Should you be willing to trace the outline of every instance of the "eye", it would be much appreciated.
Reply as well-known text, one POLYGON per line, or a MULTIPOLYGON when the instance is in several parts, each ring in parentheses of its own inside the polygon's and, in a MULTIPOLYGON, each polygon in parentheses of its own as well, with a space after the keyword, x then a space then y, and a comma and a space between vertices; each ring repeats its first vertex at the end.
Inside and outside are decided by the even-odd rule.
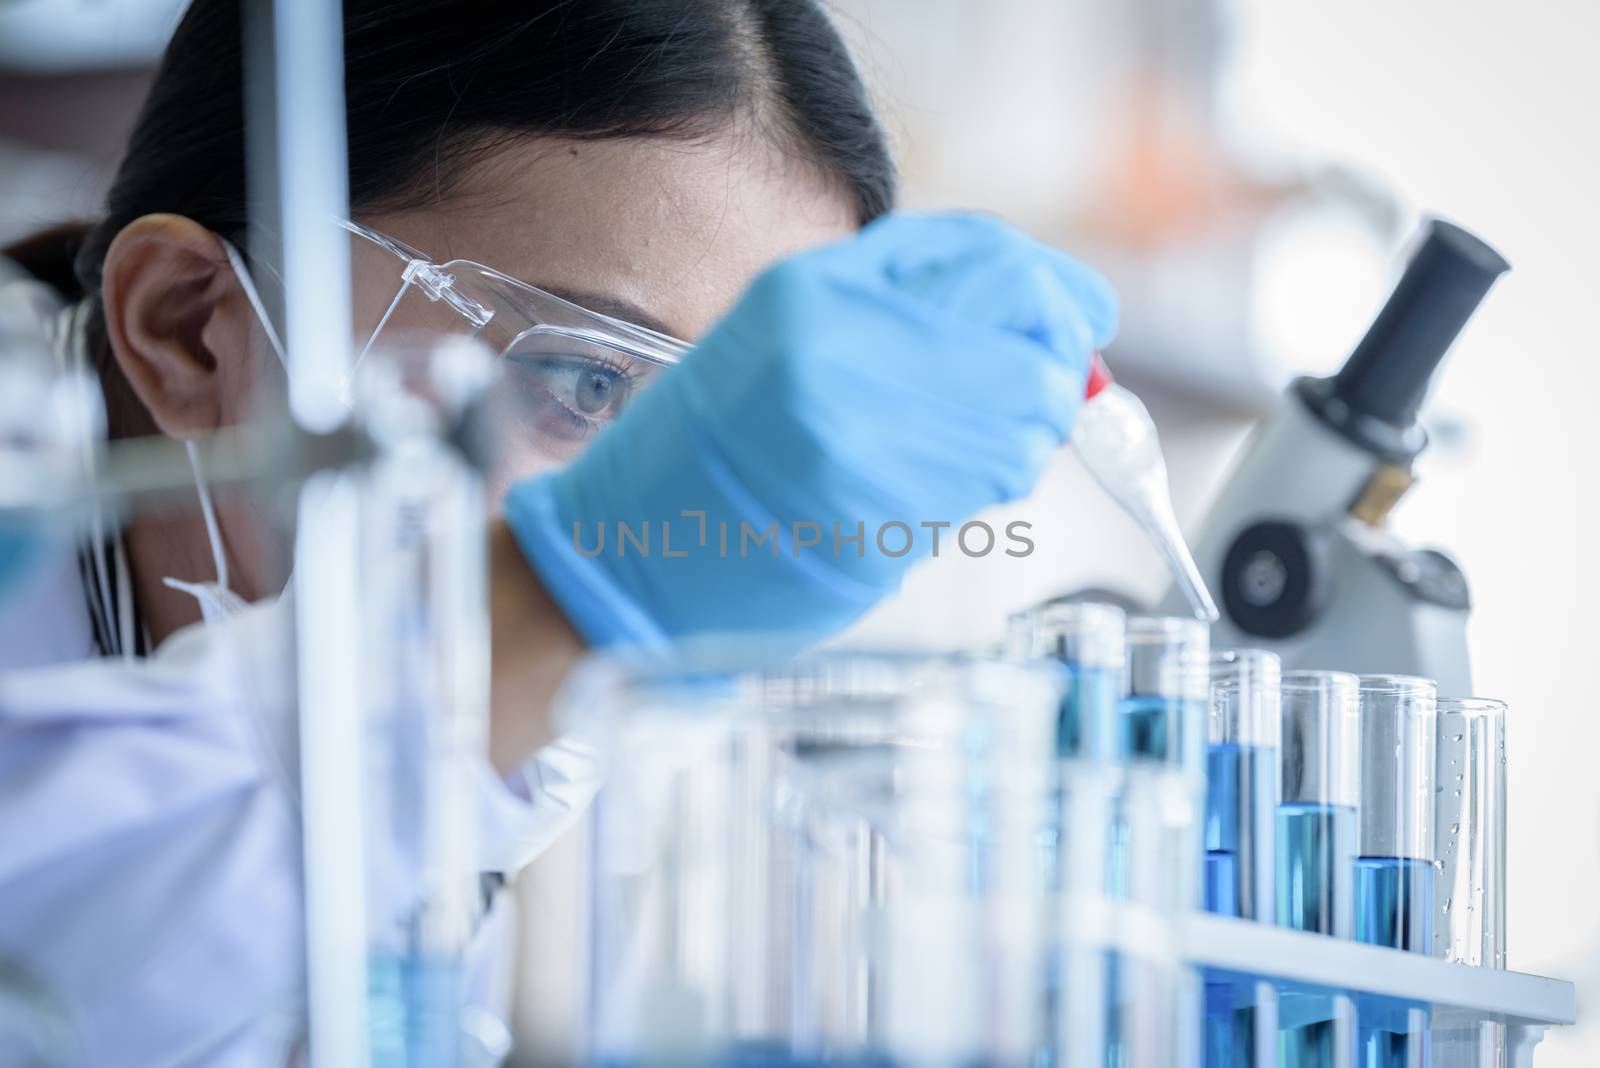
POLYGON ((622 391, 619 374, 603 368, 588 368, 579 372, 579 378, 574 390, 574 406, 582 413, 592 415, 602 413, 612 405, 622 391))
POLYGON ((626 369, 611 366, 595 358, 578 355, 538 355, 526 353, 508 355, 523 381, 520 391, 527 400, 535 402, 541 395, 567 412, 571 417, 585 421, 604 422, 617 417, 632 395, 633 383, 626 369))

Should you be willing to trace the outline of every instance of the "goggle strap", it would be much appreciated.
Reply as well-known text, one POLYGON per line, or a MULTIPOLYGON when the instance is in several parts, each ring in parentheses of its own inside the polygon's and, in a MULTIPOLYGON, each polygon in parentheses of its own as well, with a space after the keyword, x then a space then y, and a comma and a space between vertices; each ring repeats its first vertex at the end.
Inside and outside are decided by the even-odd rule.
POLYGON ((406 286, 402 285, 353 362, 351 369, 351 378, 355 373, 398 307, 406 292, 406 286))

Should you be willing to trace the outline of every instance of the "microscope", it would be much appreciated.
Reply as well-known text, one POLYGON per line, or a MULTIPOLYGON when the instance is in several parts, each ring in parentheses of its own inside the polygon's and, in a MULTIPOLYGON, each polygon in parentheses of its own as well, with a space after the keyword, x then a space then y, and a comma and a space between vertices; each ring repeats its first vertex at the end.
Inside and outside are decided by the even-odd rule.
MULTIPOLYGON (((1465 324, 1508 263, 1488 245, 1459 226, 1431 220, 1392 294, 1341 370, 1329 378, 1300 377, 1248 442, 1192 543, 1199 569, 1222 609, 1211 635, 1214 647, 1253 646, 1276 652, 1287 669, 1335 668, 1358 673, 1412 674, 1438 679, 1441 693, 1472 693, 1466 631, 1471 602, 1467 581, 1459 566, 1440 550, 1408 547, 1384 526, 1387 516, 1414 482, 1413 464, 1428 442, 1417 416, 1436 369, 1465 324)), ((1159 609, 1172 614, 1189 613, 1181 592, 1167 592, 1159 609)))

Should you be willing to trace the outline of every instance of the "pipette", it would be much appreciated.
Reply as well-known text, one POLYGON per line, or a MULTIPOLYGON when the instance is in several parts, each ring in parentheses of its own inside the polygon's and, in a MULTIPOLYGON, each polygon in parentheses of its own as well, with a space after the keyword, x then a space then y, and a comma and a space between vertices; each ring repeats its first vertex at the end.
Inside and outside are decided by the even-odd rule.
POLYGON ((1209 623, 1219 620, 1219 611, 1203 580, 1181 532, 1172 505, 1166 465, 1152 418, 1138 396, 1115 382, 1099 353, 1094 355, 1083 404, 1071 438, 1083 463, 1103 488, 1137 524, 1164 557, 1197 618, 1209 623))

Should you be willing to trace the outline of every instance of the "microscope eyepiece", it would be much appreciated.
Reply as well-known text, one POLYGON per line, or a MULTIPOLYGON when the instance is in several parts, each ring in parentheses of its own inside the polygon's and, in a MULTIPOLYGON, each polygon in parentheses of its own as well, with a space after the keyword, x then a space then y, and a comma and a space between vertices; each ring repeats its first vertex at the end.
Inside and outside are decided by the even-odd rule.
POLYGON ((1349 439, 1390 461, 1410 460, 1426 442, 1416 420, 1438 365, 1498 277, 1510 266, 1491 246, 1459 226, 1440 220, 1431 220, 1407 267, 1374 322, 1341 369, 1333 378, 1298 382, 1298 394, 1325 423, 1349 439))

